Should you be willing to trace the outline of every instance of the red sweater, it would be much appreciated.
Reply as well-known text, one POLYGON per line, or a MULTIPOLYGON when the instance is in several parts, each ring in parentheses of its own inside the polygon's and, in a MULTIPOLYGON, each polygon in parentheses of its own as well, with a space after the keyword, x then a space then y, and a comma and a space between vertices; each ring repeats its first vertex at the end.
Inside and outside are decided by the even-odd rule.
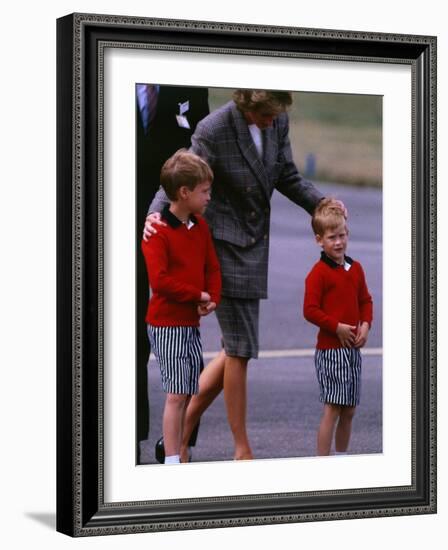
POLYGON ((372 300, 367 287, 364 273, 360 263, 346 257, 346 261, 352 265, 348 271, 342 266, 338 265, 322 253, 321 260, 314 265, 305 281, 304 316, 308 321, 320 327, 317 340, 317 349, 341 348, 342 346, 336 333, 338 323, 342 323, 357 326, 363 322, 372 323, 372 300))
POLYGON ((166 208, 162 214, 163 220, 167 223, 167 227, 157 226, 157 233, 147 241, 142 241, 142 249, 145 259, 152 296, 148 305, 146 322, 155 326, 199 326, 200 315, 196 312, 202 291, 209 292, 212 301, 218 304, 220 300, 221 284, 220 267, 207 224, 201 216, 192 217, 195 225, 189 229, 166 208))

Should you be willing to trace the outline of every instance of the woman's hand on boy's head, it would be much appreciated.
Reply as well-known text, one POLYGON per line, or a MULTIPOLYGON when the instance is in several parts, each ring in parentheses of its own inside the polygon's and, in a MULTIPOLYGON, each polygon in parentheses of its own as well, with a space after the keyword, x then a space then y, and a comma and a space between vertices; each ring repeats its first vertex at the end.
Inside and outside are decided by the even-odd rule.
POLYGON ((342 323, 338 323, 337 330, 336 328, 336 333, 343 347, 353 347, 355 340, 355 335, 353 331, 355 331, 357 327, 342 323))
POLYGON ((344 203, 340 200, 336 199, 335 202, 343 211, 346 218, 348 217, 348 212, 346 207, 344 203))
POLYGON ((152 235, 157 233, 157 231, 153 225, 157 225, 166 226, 166 223, 161 220, 161 215, 159 212, 155 212, 150 214, 146 217, 143 233, 143 240, 147 242, 152 235))
POLYGON ((354 345, 356 348, 360 348, 364 346, 367 342, 369 330, 369 324, 366 322, 364 322, 358 327, 354 345))

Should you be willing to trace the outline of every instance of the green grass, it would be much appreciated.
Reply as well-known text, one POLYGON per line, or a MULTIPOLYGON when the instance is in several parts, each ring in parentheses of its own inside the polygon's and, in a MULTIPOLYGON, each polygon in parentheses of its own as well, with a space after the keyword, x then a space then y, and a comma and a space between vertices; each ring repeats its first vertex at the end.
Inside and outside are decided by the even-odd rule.
POLYGON ((298 121, 307 120, 312 120, 320 123, 324 125, 345 126, 353 128, 381 127, 382 119, 382 100, 381 96, 345 94, 338 94, 298 92, 294 94, 294 107, 291 112, 291 118, 298 121))
MULTIPOLYGON (((316 172, 313 179, 324 181, 329 181, 354 185, 382 186, 382 100, 381 96, 364 95, 293 92, 293 104, 289 111, 290 121, 290 137, 295 160, 300 170, 304 170, 307 155, 312 154, 316 157, 316 172)), ((233 89, 210 89, 210 108, 213 110, 231 99, 233 89)))

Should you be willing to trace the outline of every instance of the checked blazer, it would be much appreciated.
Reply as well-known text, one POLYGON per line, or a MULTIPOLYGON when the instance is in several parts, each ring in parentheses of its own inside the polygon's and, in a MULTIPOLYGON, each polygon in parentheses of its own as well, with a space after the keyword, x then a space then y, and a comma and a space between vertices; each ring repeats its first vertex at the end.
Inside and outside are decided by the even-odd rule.
MULTIPOLYGON (((222 296, 252 299, 267 298, 267 281, 270 219, 270 203, 274 188, 311 214, 323 195, 308 181, 300 175, 293 160, 289 137, 289 121, 286 113, 281 113, 274 121, 272 127, 263 130, 263 159, 258 153, 243 113, 230 101, 203 119, 197 126, 192 138, 192 150, 208 162, 214 173, 212 196, 205 215, 213 236, 217 254, 221 264, 223 286, 222 296)), ((168 200, 161 188, 150 207, 150 211, 161 211, 168 200)))

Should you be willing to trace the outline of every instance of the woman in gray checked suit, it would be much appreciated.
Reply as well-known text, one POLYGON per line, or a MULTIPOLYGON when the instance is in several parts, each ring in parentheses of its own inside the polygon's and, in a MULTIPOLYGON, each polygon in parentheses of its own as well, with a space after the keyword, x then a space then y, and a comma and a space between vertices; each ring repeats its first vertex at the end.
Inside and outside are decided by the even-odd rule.
MULTIPOLYGON (((208 364, 201 376, 199 394, 192 399, 187 412, 184 430, 183 460, 187 458, 187 438, 201 415, 223 388, 228 418, 235 444, 234 459, 253 459, 246 428, 246 388, 248 360, 258 356, 258 326, 259 300, 267 298, 267 283, 271 197, 275 188, 310 214, 323 196, 312 184, 300 175, 294 162, 288 135, 289 125, 286 109, 293 103, 291 93, 262 90, 235 90, 234 99, 204 118, 198 125, 192 137, 192 150, 208 161, 214 173, 211 199, 205 215, 213 236, 222 271, 222 301, 216 313, 222 334, 224 350, 208 364)), ((151 206, 145 227, 145 239, 156 231, 156 226, 160 221, 160 212, 167 201, 163 190, 159 190, 151 206)))

